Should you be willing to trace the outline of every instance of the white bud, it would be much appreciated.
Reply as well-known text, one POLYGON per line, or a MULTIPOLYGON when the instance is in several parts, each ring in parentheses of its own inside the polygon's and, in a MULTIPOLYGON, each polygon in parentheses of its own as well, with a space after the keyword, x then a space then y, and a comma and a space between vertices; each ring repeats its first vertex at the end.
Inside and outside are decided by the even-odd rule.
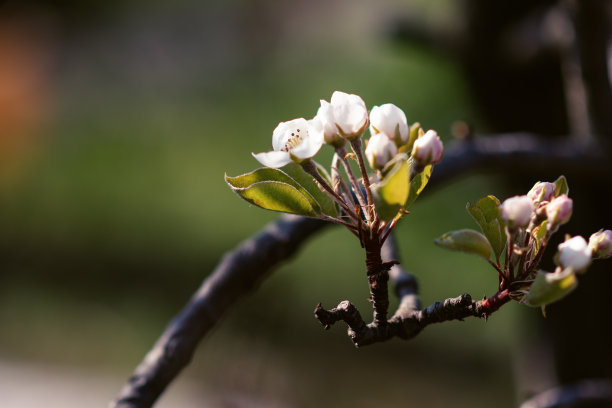
POLYGON ((443 151, 443 145, 436 131, 434 130, 428 130, 424 135, 417 139, 414 143, 411 155, 418 164, 423 167, 432 164, 436 164, 441 160, 443 151))
POLYGON ((573 206, 573 200, 564 194, 553 199, 550 203, 546 205, 546 213, 549 224, 551 229, 557 228, 559 226, 566 223, 570 220, 572 214, 573 206))
POLYGON ((555 193, 555 184, 548 182, 537 182, 527 194, 530 199, 536 204, 543 202, 547 202, 551 201, 554 197, 555 193))
POLYGON ((522 228, 527 227, 534 213, 534 206, 532 201, 528 196, 524 195, 522 196, 515 196, 507 199, 500 205, 501 216, 507 223, 510 228, 522 228))
POLYGON ((374 134, 369 140, 365 152, 366 157, 370 165, 374 169, 381 169, 399 152, 394 142, 388 138, 385 134, 381 133, 374 134))
POLYGON ((558 247, 558 256, 557 260, 560 266, 564 268, 571 268, 577 272, 583 272, 589 265, 591 261, 591 250, 583 237, 579 236, 576 236, 562 243, 558 247))
POLYGON ((600 231, 591 235, 588 245, 594 257, 602 259, 612 257, 612 231, 608 230, 600 231))
POLYGON ((400 108, 393 104, 389 103, 373 107, 370 113, 370 131, 373 136, 378 133, 382 133, 395 142, 397 146, 400 146, 407 143, 409 138, 409 129, 405 114, 400 108))
POLYGON ((355 140, 361 137, 368 125, 368 112, 364 101, 357 95, 344 93, 336 90, 332 95, 329 105, 329 114, 332 122, 342 136, 349 140, 355 140))

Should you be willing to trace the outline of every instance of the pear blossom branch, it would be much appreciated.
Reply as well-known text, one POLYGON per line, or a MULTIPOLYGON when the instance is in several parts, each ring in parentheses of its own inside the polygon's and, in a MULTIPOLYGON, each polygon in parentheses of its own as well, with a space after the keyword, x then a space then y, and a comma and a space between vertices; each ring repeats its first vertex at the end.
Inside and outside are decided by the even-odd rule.
MULTIPOLYGON (((257 235, 245 241, 225 255, 184 308, 173 319, 125 385, 117 398, 110 406, 116 408, 150 408, 166 388, 189 362, 199 342, 217 322, 230 306, 256 288, 257 284, 266 277, 275 266, 289 258, 313 235, 331 224, 316 219, 285 215, 267 226, 257 235)), ((586 174, 595 174, 605 162, 604 150, 569 138, 554 141, 531 134, 518 133, 456 141, 446 149, 444 160, 437 164, 425 194, 434 186, 462 175, 467 171, 505 169, 528 171, 538 167, 581 171, 586 174)), ((401 301, 396 314, 413 317, 406 320, 405 326, 419 327, 423 320, 422 316, 429 316, 425 321, 433 322, 431 316, 438 315, 449 307, 462 310, 465 315, 480 309, 467 299, 467 295, 430 306, 429 312, 418 313, 421 319, 416 318, 416 311, 421 312, 416 279, 402 269, 398 264, 389 269, 389 276, 401 301)), ((388 255, 388 245, 383 247, 383 258, 388 259, 399 259, 398 255, 388 255)), ((499 301, 486 304, 498 305, 499 301)))

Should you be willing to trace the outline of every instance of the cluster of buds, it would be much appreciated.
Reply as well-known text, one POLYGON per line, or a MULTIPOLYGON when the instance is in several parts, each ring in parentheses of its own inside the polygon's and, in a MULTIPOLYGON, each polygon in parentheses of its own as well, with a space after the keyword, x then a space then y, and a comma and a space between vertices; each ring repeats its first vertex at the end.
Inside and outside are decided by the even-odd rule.
POLYGON ((560 228, 570 220, 573 209, 573 201, 568 196, 568 189, 566 179, 562 176, 554 182, 537 182, 526 195, 508 198, 502 204, 493 196, 484 197, 474 206, 468 205, 468 211, 480 225, 483 233, 469 230, 464 230, 448 233, 436 241, 439 245, 452 249, 475 253, 486 258, 499 274, 499 291, 514 299, 530 306, 542 306, 555 301, 566 295, 577 286, 576 274, 584 273, 593 260, 612 257, 612 230, 602 230, 592 235, 588 242, 581 236, 567 236, 564 242, 559 245, 554 259, 557 266, 554 272, 542 271, 538 267, 551 236, 560 228), (489 259, 493 254, 494 260, 489 259))
POLYGON ((442 159, 443 145, 435 130, 424 131, 418 123, 409 126, 404 112, 394 104, 389 103, 373 107, 369 113, 364 100, 357 95, 335 91, 329 101, 321 100, 315 116, 310 119, 299 118, 279 123, 272 135, 273 150, 252 155, 267 168, 237 177, 226 177, 226 181, 234 191, 251 203, 267 209, 321 218, 345 225, 363 241, 364 236, 372 237, 380 244, 427 183, 433 166, 442 159), (312 160, 325 143, 336 151, 330 172, 312 160), (296 165, 312 178, 308 181, 294 169, 296 165), (364 151, 362 139, 369 127, 370 135, 364 151), (360 174, 356 175, 350 161, 356 159, 360 174), (374 173, 367 173, 366 161, 374 173), (317 188, 312 190, 313 179, 317 188))

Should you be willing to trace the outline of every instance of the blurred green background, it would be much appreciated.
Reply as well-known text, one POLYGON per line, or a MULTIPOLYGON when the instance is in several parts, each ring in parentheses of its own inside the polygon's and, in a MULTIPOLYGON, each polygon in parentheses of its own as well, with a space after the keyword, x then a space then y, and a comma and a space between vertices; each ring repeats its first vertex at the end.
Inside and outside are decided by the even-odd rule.
MULTIPOLYGON (((241 174, 259 166, 250 153, 269 150, 272 131, 279 121, 314 116, 319 103, 336 89, 361 95, 369 107, 391 101, 404 109, 409 120, 437 130, 448 142, 452 123, 459 120, 480 124, 458 66, 422 47, 395 43, 388 32, 397 16, 414 15, 428 24, 446 26, 462 24, 458 3, 451 1, 263 1, 130 1, 120 2, 5 2, 0 24, 0 392, 11 407, 56 406, 100 406, 112 399, 168 322, 227 251, 278 216, 242 202, 224 183, 223 174, 241 174)), ((510 304, 486 322, 476 319, 430 327, 412 342, 394 341, 357 350, 350 344, 342 324, 325 333, 311 314, 318 301, 329 307, 348 298, 369 316, 363 252, 350 233, 334 227, 307 244, 296 259, 276 271, 257 292, 234 307, 202 344, 192 364, 160 401, 159 407, 193 407, 428 406, 507 407, 515 405, 512 355, 518 341, 530 332, 529 319, 539 319, 537 311, 510 304)), ((460 254, 446 253, 432 244, 433 239, 448 230, 475 226, 463 207, 490 192, 504 198, 508 194, 492 176, 469 174, 454 184, 427 192, 397 229, 405 267, 419 276, 424 304, 466 292, 478 297, 494 293, 498 278, 485 262, 460 254)), ((327 164, 332 154, 326 148, 319 161, 327 164)))

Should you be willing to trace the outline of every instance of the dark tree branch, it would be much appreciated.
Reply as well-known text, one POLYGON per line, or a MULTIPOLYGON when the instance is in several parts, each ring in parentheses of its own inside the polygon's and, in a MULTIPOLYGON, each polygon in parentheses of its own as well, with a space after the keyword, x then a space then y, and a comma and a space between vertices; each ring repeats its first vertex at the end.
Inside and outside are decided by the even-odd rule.
MULTIPOLYGON (((418 285, 415 277, 404 270, 400 265, 395 264, 389 274, 395 285, 395 290, 401 300, 395 314, 384 325, 376 320, 369 324, 365 323, 356 307, 348 301, 341 302, 337 307, 330 310, 323 309, 321 304, 317 305, 314 312, 315 316, 326 329, 338 321, 343 321, 349 325, 348 334, 355 346, 360 347, 388 340, 394 337, 399 337, 406 340, 412 339, 426 327, 431 324, 454 320, 461 320, 470 316, 486 318, 510 300, 508 291, 502 291, 487 299, 474 302, 469 294, 464 294, 455 298, 450 298, 440 302, 436 302, 424 309, 420 309, 420 302, 418 296, 418 285)), ((383 254, 385 259, 399 259, 397 248, 394 240, 390 238, 385 242, 383 254)))
MULTIPOLYGON (((256 236, 242 243, 232 251, 226 254, 185 307, 176 315, 125 385, 118 397, 110 406, 117 408, 143 408, 151 406, 171 382, 189 362, 199 342, 221 317, 228 308, 255 288, 275 266, 292 256, 306 240, 325 226, 331 224, 312 219, 288 216, 284 216, 269 225, 256 236)), ((598 166, 606 162, 599 149, 568 139, 557 142, 546 140, 528 134, 509 134, 496 137, 457 141, 446 149, 444 161, 436 166, 430 185, 438 184, 471 170, 487 168, 500 170, 520 164, 521 169, 528 171, 548 165, 560 172, 572 168, 595 172, 598 166)), ((389 269, 389 277, 395 284, 395 290, 401 300, 398 310, 390 320, 394 322, 401 321, 395 325, 407 338, 422 329, 424 321, 430 324, 443 318, 460 318, 477 315, 482 316, 475 304, 464 295, 449 303, 420 310, 416 280, 397 265, 389 269), (411 316, 408 320, 402 316, 411 316)), ((385 245, 383 249, 383 259, 399 259, 393 248, 389 248, 385 245)), ((352 320, 355 332, 361 331, 358 317, 352 320)))
POLYGON ((115 401, 111 403, 111 407, 122 408, 142 408, 152 406, 168 385, 190 361, 198 343, 216 323, 228 308, 245 295, 255 289, 264 277, 274 268, 295 254, 306 240, 329 224, 318 220, 285 215, 270 224, 254 237, 245 241, 223 257, 215 269, 179 314, 172 320, 154 346, 134 372, 115 401))
POLYGON ((529 399, 521 404, 520 408, 569 408, 592 407, 607 407, 612 406, 612 382, 608 380, 587 380, 572 386, 563 386, 554 388, 540 393, 529 399))

